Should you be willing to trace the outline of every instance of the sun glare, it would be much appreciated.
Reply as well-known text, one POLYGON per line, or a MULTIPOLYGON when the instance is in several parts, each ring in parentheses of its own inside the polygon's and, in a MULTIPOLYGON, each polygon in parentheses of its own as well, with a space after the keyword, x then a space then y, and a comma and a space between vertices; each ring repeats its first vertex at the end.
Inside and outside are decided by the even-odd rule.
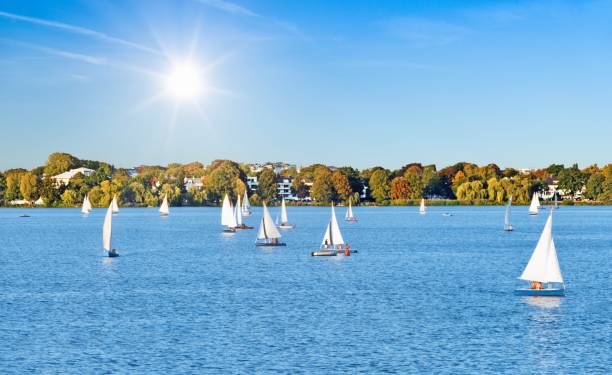
POLYGON ((180 100, 188 99, 192 99, 198 96, 201 91, 201 86, 202 84, 199 70, 197 68, 192 62, 183 62, 181 63, 175 64, 166 79, 166 86, 171 95, 180 100))

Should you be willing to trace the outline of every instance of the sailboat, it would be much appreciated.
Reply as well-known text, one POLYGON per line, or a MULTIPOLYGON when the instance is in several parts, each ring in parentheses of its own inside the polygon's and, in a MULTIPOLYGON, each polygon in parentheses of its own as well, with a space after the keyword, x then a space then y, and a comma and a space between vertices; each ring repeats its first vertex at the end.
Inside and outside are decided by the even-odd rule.
POLYGON ((117 198, 116 194, 115 194, 111 203, 111 205, 112 213, 114 214, 119 212, 118 201, 117 203, 117 198))
POLYGON ((539 200, 536 192, 534 192, 532 198, 529 209, 529 214, 532 215, 536 215, 538 214, 538 210, 540 206, 539 200))
POLYGON ((345 242, 341 233, 339 227, 336 217, 335 210, 333 203, 332 202, 331 211, 331 216, 326 228, 321 245, 320 250, 311 253, 312 256, 334 256, 338 255, 338 250, 343 250, 345 242))
POLYGON ((531 296, 563 296, 565 292, 562 276, 552 234, 552 210, 545 225, 542 233, 527 265, 523 272, 519 278, 523 280, 530 281, 530 288, 515 289, 515 295, 531 296), (547 284, 545 288, 543 284, 547 284))
POLYGON ((293 229, 296 225, 288 223, 288 220, 286 206, 284 197, 282 198, 281 209, 281 221, 279 227, 281 229, 293 229))
POLYGON ((236 229, 253 229, 253 227, 251 226, 247 226, 247 225, 243 223, 242 216, 242 207, 240 197, 238 197, 237 200, 236 205, 234 209, 234 215, 236 219, 236 229))
POLYGON ((246 189, 244 195, 241 208, 242 214, 242 216, 251 216, 252 214, 251 210, 249 209, 251 208, 247 193, 246 189))
POLYGON ((112 223, 113 207, 111 203, 108 208, 105 217, 103 227, 103 248, 107 253, 109 257, 115 257, 119 256, 116 249, 112 248, 111 242, 112 232, 112 223))
POLYGON ((84 198, 81 211, 84 215, 88 215, 90 212, 92 208, 92 207, 88 198, 88 196, 87 194, 84 198))
POLYGON ((161 216, 168 216, 169 214, 169 206, 167 198, 167 194, 166 194, 160 207, 159 210, 161 216))
POLYGON ((260 225, 257 236, 256 246, 261 247, 286 246, 286 244, 282 243, 278 240, 281 236, 273 221, 265 202, 263 204, 263 216, 261 220, 260 225))
POLYGON ((345 221, 354 222, 358 221, 358 217, 354 216, 352 209, 352 200, 349 199, 349 206, 346 212, 345 217, 345 221))
POLYGON ((422 215, 426 213, 425 201, 422 197, 420 204, 419 213, 422 215))
POLYGON ((237 225, 235 213, 231 205, 228 195, 226 194, 223 200, 221 214, 221 224, 228 227, 222 232, 227 233, 234 233, 237 225))
POLYGON ((508 203, 506 206, 505 214, 504 229, 506 231, 513 231, 513 227, 511 223, 510 222, 510 215, 511 211, 512 197, 509 197, 508 203))
POLYGON ((558 205, 557 194, 555 191, 554 196, 554 209, 558 209, 559 208, 558 205))

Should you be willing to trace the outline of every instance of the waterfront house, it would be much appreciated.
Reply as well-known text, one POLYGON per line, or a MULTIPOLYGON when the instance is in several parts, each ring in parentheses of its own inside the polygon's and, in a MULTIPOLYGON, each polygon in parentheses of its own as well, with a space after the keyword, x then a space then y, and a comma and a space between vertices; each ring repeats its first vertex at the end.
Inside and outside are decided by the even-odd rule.
POLYGON ((68 171, 62 173, 51 177, 51 179, 55 181, 56 186, 67 185, 69 184, 71 178, 80 173, 81 174, 86 177, 90 176, 90 175, 96 171, 88 168, 82 167, 80 168, 72 169, 68 171))

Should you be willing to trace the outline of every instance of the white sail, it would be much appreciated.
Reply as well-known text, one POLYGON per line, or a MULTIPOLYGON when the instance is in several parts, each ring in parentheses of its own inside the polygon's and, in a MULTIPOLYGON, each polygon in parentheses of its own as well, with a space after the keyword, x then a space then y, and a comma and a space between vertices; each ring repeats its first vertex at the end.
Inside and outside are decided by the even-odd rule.
POLYGON ((103 248, 107 251, 111 251, 111 247, 112 225, 112 221, 113 209, 111 204, 108 208, 105 217, 103 227, 103 248))
POLYGON ((251 208, 250 204, 246 190, 245 191, 242 204, 242 211, 246 213, 250 212, 250 208, 251 208))
POLYGON ((87 209, 89 213, 92 209, 92 206, 88 196, 88 193, 85 197, 87 208, 87 209))
POLYGON ((533 215, 539 214, 538 213, 538 209, 540 206, 539 200, 536 192, 534 192, 532 198, 531 203, 529 209, 529 213, 533 215))
POLYGON ((323 246, 327 242, 328 245, 343 245, 344 241, 336 218, 335 209, 332 202, 331 211, 331 216, 323 237, 322 244, 323 246))
POLYGON ((510 220, 511 205, 512 203, 512 197, 510 197, 508 203, 506 207, 505 215, 505 219, 504 223, 506 228, 507 228, 511 225, 510 220))
POLYGON ((221 224, 226 226, 230 226, 232 223, 234 215, 228 195, 226 194, 223 200, 221 214, 221 224))
POLYGON ((287 224, 288 222, 288 220, 286 208, 285 201, 284 197, 282 198, 281 211, 281 224, 287 224))
POLYGON ((551 282, 563 283, 563 281, 552 234, 552 211, 547 220, 542 233, 530 259, 525 269, 521 275, 520 279, 531 281, 536 281, 544 283, 551 282))
POLYGON ((353 212, 352 209, 352 203, 350 199, 349 202, 349 206, 347 211, 345 215, 345 219, 350 219, 354 218, 353 212))
POLYGON ((85 197, 82 205, 81 211, 83 214, 87 214, 91 211, 90 210, 88 206, 88 199, 86 195, 85 197))
POLYGON ((167 194, 166 194, 160 207, 159 212, 163 215, 169 215, 169 206, 167 198, 167 194))
POLYGON ((263 240, 264 239, 271 239, 280 238, 281 236, 273 221, 265 202, 263 204, 263 217, 260 223, 260 227, 258 233, 257 239, 263 240))
POLYGON ((119 212, 119 209, 117 200, 117 196, 115 194, 111 203, 112 208, 112 212, 115 213, 119 212))
POLYGON ((420 214, 425 214, 426 210, 425 204, 425 200, 423 199, 421 199, 421 201, 419 211, 420 214))
POLYGON ((234 210, 234 214, 236 221, 236 227, 240 227, 243 225, 241 207, 241 201, 239 196, 234 210))

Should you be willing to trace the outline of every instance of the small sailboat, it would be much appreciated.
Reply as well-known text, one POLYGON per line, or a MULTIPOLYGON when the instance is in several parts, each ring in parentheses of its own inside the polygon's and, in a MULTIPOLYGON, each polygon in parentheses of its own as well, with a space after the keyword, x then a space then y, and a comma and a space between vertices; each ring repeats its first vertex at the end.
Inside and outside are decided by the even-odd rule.
POLYGON ((109 257, 115 257, 119 256, 116 249, 112 248, 111 242, 112 232, 112 223, 113 207, 111 203, 108 208, 105 217, 103 227, 103 248, 107 253, 109 257))
POLYGON ((504 226, 504 230, 507 231, 513 231, 513 227, 510 221, 511 206, 512 202, 512 197, 509 197, 508 204, 507 202, 505 213, 504 226))
POLYGON ((557 193, 555 191, 554 196, 554 209, 559 209, 557 197, 557 193))
POLYGON ((246 189, 243 197, 241 210, 242 212, 242 216, 250 216, 252 215, 250 203, 248 197, 246 189))
POLYGON ((81 211, 84 215, 88 215, 90 212, 92 208, 91 204, 88 198, 88 196, 87 194, 84 198, 82 206, 81 211))
POLYGON ((237 225, 235 213, 231 205, 228 195, 226 194, 223 200, 221 214, 221 225, 228 227, 222 232, 227 233, 234 233, 237 225))
POLYGON ((346 212, 345 217, 345 221, 354 222, 358 221, 358 217, 354 216, 352 209, 352 200, 349 199, 349 206, 346 212))
POLYGON ((536 192, 534 192, 532 198, 529 209, 529 214, 532 215, 537 215, 539 210, 540 205, 538 197, 536 192))
POLYGON ((169 206, 167 198, 167 194, 166 194, 160 207, 159 210, 161 216, 168 216, 170 212, 169 211, 169 206))
POLYGON ((111 203, 111 205, 112 213, 115 214, 119 212, 119 209, 117 199, 117 195, 115 194, 111 203))
POLYGON ((335 209, 332 202, 331 211, 331 216, 326 228, 322 242, 319 250, 311 253, 312 256, 337 256, 339 251, 343 250, 345 242, 342 235, 336 218, 335 209))
POLYGON ((263 216, 261 220, 260 225, 257 236, 256 246, 261 247, 287 246, 285 245, 287 244, 279 242, 279 238, 281 238, 281 234, 276 227, 273 221, 265 202, 263 204, 263 216))
POLYGON ((286 206, 284 197, 282 198, 281 209, 281 221, 279 227, 281 229, 293 229, 296 225, 288 223, 288 220, 286 206))
POLYGON ((565 292, 562 276, 552 234, 552 210, 549 215, 541 235, 529 261, 523 272, 519 278, 530 282, 530 288, 515 289, 515 295, 529 296, 563 296, 565 292), (547 284, 545 288, 543 284, 547 284))
POLYGON ((242 207, 240 199, 240 197, 238 197, 235 208, 234 209, 234 215, 236 219, 236 229, 253 229, 253 227, 252 226, 248 226, 243 222, 242 217, 242 207))
POLYGON ((422 198, 420 204, 419 213, 422 215, 426 213, 425 201, 424 198, 422 198))

